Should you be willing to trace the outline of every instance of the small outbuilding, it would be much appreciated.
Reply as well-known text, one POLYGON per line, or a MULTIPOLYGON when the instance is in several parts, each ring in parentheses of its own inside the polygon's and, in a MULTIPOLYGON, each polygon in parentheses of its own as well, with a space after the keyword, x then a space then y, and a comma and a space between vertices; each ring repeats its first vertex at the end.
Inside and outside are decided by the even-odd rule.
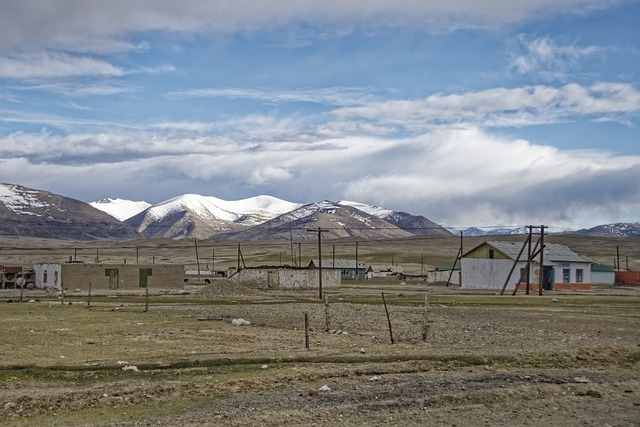
MULTIPOLYGON (((367 271, 366 264, 363 262, 358 262, 357 265, 355 260, 339 259, 334 260, 330 258, 326 259, 322 258, 322 269, 340 270, 341 279, 343 280, 364 279, 367 271)), ((312 259, 307 268, 316 269, 319 265, 319 259, 312 259)))
POLYGON ((460 285, 461 272, 460 268, 456 268, 441 266, 429 271, 427 271, 425 280, 427 284, 444 284, 448 283, 452 285, 460 285))
MULTIPOLYGON (((490 241, 482 243, 464 254, 461 260, 462 288, 473 289, 490 289, 501 290, 513 267, 513 271, 505 289, 513 290, 518 282, 522 283, 526 282, 526 253, 516 262, 523 245, 522 243, 498 241, 490 241)), ((567 246, 560 244, 545 244, 543 251, 543 289, 548 290, 589 290, 591 281, 591 261, 570 250, 567 246)), ((539 285, 539 257, 535 257, 530 266, 529 278, 531 289, 537 290, 539 285)))
POLYGON ((591 265, 591 283, 594 284, 613 285, 615 282, 615 270, 608 266, 600 264, 595 263, 591 265))

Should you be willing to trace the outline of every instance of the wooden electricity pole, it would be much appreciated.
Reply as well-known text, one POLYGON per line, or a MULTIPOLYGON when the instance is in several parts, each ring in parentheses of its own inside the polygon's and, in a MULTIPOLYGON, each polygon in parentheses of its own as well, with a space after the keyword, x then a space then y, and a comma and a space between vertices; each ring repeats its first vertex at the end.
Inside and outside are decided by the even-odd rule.
POLYGON ((320 227, 319 227, 316 229, 307 229, 307 231, 313 232, 317 231, 318 235, 318 284, 319 298, 321 299, 323 298, 322 285, 322 233, 329 231, 320 227))
POLYGON ((545 225, 540 225, 540 245, 539 278, 539 295, 542 296, 543 294, 543 289, 544 279, 543 275, 544 269, 544 231, 546 227, 545 225))

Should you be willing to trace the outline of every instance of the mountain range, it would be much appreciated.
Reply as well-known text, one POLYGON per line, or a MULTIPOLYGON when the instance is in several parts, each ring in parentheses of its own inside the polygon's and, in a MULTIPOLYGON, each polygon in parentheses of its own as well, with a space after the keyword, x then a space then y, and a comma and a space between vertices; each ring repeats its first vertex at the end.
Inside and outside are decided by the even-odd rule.
MULTIPOLYGON (((233 201, 228 201, 209 196, 187 194, 153 205, 143 201, 132 201, 116 198, 110 198, 87 203, 45 191, 32 189, 13 184, 0 184, 0 236, 18 236, 78 240, 154 238, 209 238, 251 240, 278 239, 312 240, 316 238, 317 230, 321 228, 324 238, 354 237, 368 240, 404 238, 419 235, 448 236, 457 235, 460 231, 450 230, 422 216, 396 211, 352 201, 323 201, 307 204, 295 203, 264 195, 233 201)), ((621 237, 640 237, 640 222, 603 225, 572 232, 578 234, 621 237)), ((461 232, 466 236, 509 234, 524 234, 524 228, 485 230, 471 227, 461 232)))

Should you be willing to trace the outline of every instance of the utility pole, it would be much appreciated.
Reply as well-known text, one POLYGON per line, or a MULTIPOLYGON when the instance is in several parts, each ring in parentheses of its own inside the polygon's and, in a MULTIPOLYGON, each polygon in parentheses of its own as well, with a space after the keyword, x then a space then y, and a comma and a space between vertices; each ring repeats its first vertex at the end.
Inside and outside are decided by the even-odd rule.
POLYGON ((358 241, 356 241, 355 244, 355 261, 356 267, 355 274, 356 272, 355 279, 358 280, 359 278, 359 271, 358 254, 359 256, 358 249, 358 241))
POLYGON ((527 258, 527 262, 525 268, 525 272, 526 276, 525 280, 526 286, 526 295, 529 295, 530 291, 530 267, 532 255, 531 254, 531 247, 532 235, 533 225, 527 226, 528 230, 528 241, 527 243, 528 247, 527 258))
POLYGON ((544 231, 546 227, 545 225, 541 225, 540 228, 540 256, 539 286, 539 295, 542 296, 543 294, 543 288, 544 280, 543 276, 544 270, 544 231))
POLYGON ((199 280, 200 278, 200 268, 198 251, 197 240, 195 237, 194 239, 195 253, 196 257, 197 271, 197 276, 199 280))
POLYGON ((322 285, 322 233, 329 231, 320 227, 319 227, 316 229, 306 229, 310 232, 316 232, 317 230, 318 236, 318 282, 319 298, 321 299, 323 298, 322 285))

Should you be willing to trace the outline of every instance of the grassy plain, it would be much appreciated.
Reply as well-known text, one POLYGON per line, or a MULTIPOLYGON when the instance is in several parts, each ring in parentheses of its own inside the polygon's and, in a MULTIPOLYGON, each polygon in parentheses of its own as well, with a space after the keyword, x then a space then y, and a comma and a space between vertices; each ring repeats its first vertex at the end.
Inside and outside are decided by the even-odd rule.
MULTIPOLYGON (((83 292, 70 291, 64 298, 55 293, 30 290, 19 304, 17 290, 0 290, 0 425, 44 425, 344 425, 636 425, 640 415, 640 288, 598 287, 589 292, 553 292, 542 295, 499 296, 492 292, 467 292, 454 287, 428 286, 419 281, 379 280, 349 282, 330 292, 328 309, 313 290, 292 292, 249 289, 221 280, 208 285, 189 285, 184 293, 152 292, 145 312, 145 296, 139 292, 96 292, 90 300, 83 292), (232 326, 231 319, 249 319, 251 326, 232 326), (305 342, 304 313, 309 318, 309 339, 305 342), (382 303, 381 292, 385 292, 389 320, 382 303), (425 311, 425 293, 430 303, 425 311)), ((0 264, 24 264, 75 257, 90 263, 97 256, 104 260, 147 258, 196 266, 194 242, 167 241, 99 244, 32 242, 1 242, 0 264)), ((452 263, 459 246, 459 238, 423 238, 389 242, 358 242, 359 258, 370 264, 387 265, 392 261, 417 274, 423 267, 452 263)), ((620 253, 635 269, 640 260, 639 241, 631 239, 615 240, 569 237, 561 242, 601 263, 620 253)), ((291 254, 288 242, 242 242, 241 251, 247 265, 276 264, 291 254)), ((228 242, 197 242, 200 265, 235 266, 239 245, 228 242)), ((336 242, 336 253, 346 255, 354 252, 356 242, 336 242)), ((303 256, 314 257, 314 242, 301 245, 303 256)), ((469 239, 464 244, 469 249, 482 241, 469 239)), ((332 242, 327 242, 325 256, 332 256, 332 242)))

